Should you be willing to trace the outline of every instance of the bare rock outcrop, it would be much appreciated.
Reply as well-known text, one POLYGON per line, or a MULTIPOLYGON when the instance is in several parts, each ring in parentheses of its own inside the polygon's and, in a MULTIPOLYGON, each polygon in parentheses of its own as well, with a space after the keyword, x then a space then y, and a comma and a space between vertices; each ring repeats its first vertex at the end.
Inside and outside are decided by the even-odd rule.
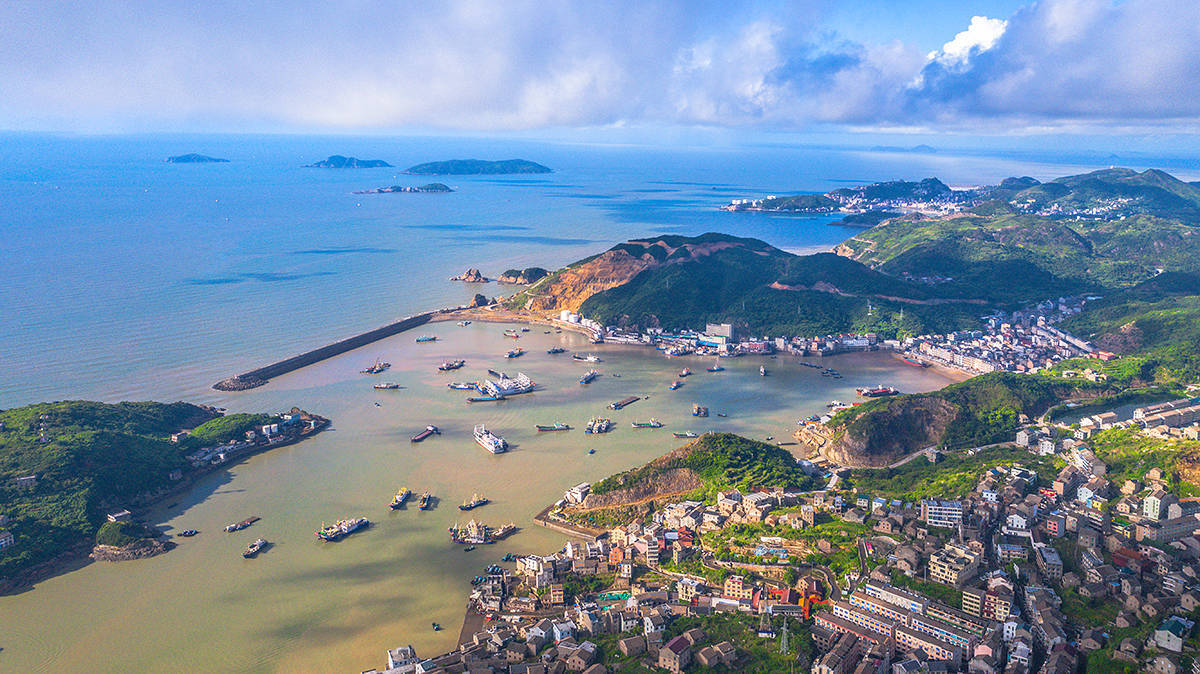
POLYGON ((460 281, 468 283, 488 283, 489 279, 483 276, 478 268, 470 268, 461 274, 450 278, 451 281, 460 281))

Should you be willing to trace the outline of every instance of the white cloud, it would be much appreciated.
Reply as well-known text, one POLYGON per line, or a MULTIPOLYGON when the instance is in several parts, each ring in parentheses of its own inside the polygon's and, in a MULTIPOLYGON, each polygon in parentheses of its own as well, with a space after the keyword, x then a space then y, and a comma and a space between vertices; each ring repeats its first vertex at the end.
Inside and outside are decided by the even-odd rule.
POLYGON ((973 53, 985 51, 992 48, 1003 34, 1007 25, 1007 21, 1000 19, 995 19, 982 16, 973 16, 967 29, 959 33, 939 50, 930 54, 930 60, 937 60, 949 65, 965 63, 973 53))

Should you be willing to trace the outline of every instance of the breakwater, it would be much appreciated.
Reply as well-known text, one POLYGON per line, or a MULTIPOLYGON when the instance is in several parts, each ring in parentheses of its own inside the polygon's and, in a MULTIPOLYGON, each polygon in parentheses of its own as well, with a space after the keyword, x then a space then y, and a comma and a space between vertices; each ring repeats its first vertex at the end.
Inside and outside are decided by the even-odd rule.
POLYGON ((429 322, 438 312, 429 312, 411 316, 389 324, 318 348, 217 382, 211 388, 222 391, 237 391, 250 389, 266 384, 270 379, 375 342, 429 322))

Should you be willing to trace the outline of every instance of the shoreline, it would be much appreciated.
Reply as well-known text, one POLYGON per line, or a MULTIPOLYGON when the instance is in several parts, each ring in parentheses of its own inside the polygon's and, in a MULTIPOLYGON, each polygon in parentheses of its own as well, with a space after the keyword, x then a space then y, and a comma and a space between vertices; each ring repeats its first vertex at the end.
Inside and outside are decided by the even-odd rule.
MULTIPOLYGON (((949 379, 954 383, 959 383, 975 377, 980 375, 939 363, 927 360, 922 361, 930 364, 927 369, 949 379)), ((896 351, 892 351, 892 357, 904 363, 904 356, 896 351)))

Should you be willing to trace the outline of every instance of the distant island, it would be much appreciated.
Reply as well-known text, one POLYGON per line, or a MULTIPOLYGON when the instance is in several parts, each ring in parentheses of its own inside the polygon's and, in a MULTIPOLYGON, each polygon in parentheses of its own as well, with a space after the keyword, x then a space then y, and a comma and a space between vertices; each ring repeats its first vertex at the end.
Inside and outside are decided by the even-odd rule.
POLYGON ((357 194, 407 193, 444 193, 453 192, 454 190, 448 186, 442 183, 431 183, 420 186, 403 186, 395 185, 353 192, 357 194))
POLYGON ((229 163, 228 159, 213 157, 195 153, 186 154, 168 157, 164 161, 167 163, 229 163))
POLYGON ((490 175, 513 174, 532 174, 551 173, 552 169, 537 163, 521 159, 515 159, 499 161, 490 161, 474 159, 460 159, 446 161, 423 163, 409 168, 403 173, 415 175, 490 175))
POLYGON ((304 167, 309 168, 329 168, 340 169, 345 168, 349 169, 358 168, 377 168, 392 167, 392 165, 382 160, 363 160, 353 157, 349 157, 338 155, 332 155, 325 160, 313 163, 304 167))

